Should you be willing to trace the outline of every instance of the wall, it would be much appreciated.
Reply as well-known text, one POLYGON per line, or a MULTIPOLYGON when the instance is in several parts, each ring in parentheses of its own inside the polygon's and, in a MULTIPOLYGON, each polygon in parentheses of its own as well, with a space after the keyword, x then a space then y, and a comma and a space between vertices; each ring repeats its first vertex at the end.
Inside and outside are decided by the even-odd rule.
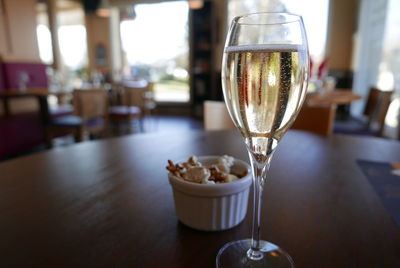
MULTIPOLYGON (((224 45, 227 31, 228 27, 227 16, 227 6, 228 0, 208 0, 214 2, 218 22, 217 27, 217 47, 215 55, 215 62, 216 70, 221 71, 221 65, 224 45)), ((151 3, 166 2, 171 0, 109 0, 108 3, 113 6, 124 6, 131 5, 134 3, 151 3)))
POLYGON ((382 59, 383 44, 386 21, 388 4, 388 0, 365 0, 361 2, 359 22, 359 28, 357 34, 357 45, 355 61, 355 67, 356 71, 354 80, 353 91, 364 97, 363 100, 355 102, 351 107, 352 114, 357 116, 362 114, 369 91, 371 86, 377 86, 377 82, 380 64, 382 59))
POLYGON ((37 0, 2 0, 5 8, 0 13, 0 55, 3 61, 17 61, 40 62, 36 31, 36 9, 35 9, 37 0))
POLYGON ((7 50, 8 52, 8 44, 6 36, 7 36, 7 27, 6 27, 8 23, 7 18, 5 14, 5 10, 2 9, 1 2, 2 4, 1 0, 0 1, 0 56, 6 52, 7 50))
POLYGON ((109 72, 111 69, 111 61, 110 54, 111 56, 110 31, 110 23, 109 18, 102 18, 97 16, 93 14, 87 14, 85 17, 86 28, 87 34, 88 50, 89 62, 89 70, 100 70, 104 72, 109 72), (96 49, 99 46, 104 46, 106 55, 104 65, 100 63, 96 58, 96 49))
POLYGON ((358 7, 358 0, 330 0, 330 6, 328 26, 327 55, 329 58, 329 69, 337 71, 351 71, 353 47, 353 36, 356 30, 357 25, 358 7))
MULTIPOLYGON (((4 9, 0 10, 0 60, 6 62, 25 62, 40 63, 39 51, 36 33, 36 6, 37 0, 2 0, 4 9)), ((12 114, 17 114, 25 112, 38 111, 38 105, 36 99, 32 98, 25 98, 21 99, 11 99, 9 105, 12 114)), ((0 117, 3 113, 3 108, 0 104, 0 117)))
POLYGON ((109 22, 110 32, 110 50, 111 62, 110 62, 112 73, 112 80, 117 82, 120 78, 120 72, 123 67, 123 55, 121 42, 120 23, 120 14, 118 8, 111 8, 111 14, 109 22))
POLYGON ((217 30, 218 30, 217 37, 217 48, 215 60, 217 61, 215 63, 217 70, 221 70, 223 52, 225 43, 226 35, 229 27, 229 23, 231 23, 227 21, 227 8, 228 0, 214 0, 216 9, 218 27, 217 30))

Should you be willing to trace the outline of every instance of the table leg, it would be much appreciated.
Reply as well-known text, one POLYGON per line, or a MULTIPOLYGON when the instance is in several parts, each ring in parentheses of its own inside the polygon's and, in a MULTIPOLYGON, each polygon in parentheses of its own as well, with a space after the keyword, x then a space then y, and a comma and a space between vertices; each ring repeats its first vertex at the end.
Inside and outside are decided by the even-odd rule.
POLYGON ((10 115, 10 111, 9 102, 7 97, 3 97, 5 98, 2 98, 3 102, 3 106, 4 114, 5 116, 9 116, 10 115))
POLYGON ((40 109, 40 115, 43 126, 45 126, 49 124, 51 119, 50 116, 49 108, 47 98, 47 96, 38 96, 39 105, 40 109))

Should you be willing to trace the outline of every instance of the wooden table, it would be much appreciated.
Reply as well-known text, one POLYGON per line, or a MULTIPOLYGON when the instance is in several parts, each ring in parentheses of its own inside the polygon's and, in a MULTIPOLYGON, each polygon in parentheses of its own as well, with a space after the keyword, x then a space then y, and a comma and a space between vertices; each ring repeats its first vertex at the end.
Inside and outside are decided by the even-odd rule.
POLYGON ((336 90, 319 93, 314 93, 308 94, 307 98, 307 102, 310 104, 324 105, 329 104, 341 105, 342 104, 349 104, 354 101, 358 100, 362 98, 361 96, 354 93, 349 89, 334 89, 336 90))
MULTIPOLYGON (((226 242, 249 237, 251 212, 240 226, 222 232, 203 232, 193 230, 179 223, 175 217, 172 193, 167 178, 166 165, 167 159, 177 160, 193 155, 204 155, 227 154, 246 160, 247 156, 239 134, 234 131, 208 132, 198 131, 169 134, 145 134, 79 144, 0 163, 0 267, 214 267, 216 253, 226 242)), ((393 221, 356 163, 356 159, 383 161, 400 161, 400 142, 374 138, 363 138, 347 136, 332 136, 328 138, 299 131, 289 131, 283 139, 272 161, 270 176, 265 189, 262 223, 262 237, 281 246, 291 254, 297 267, 400 267, 400 229, 393 221)))
POLYGON ((72 93, 67 91, 52 91, 47 88, 30 88, 23 91, 17 89, 13 89, 1 92, 0 93, 0 97, 3 101, 4 113, 5 117, 11 115, 9 105, 9 99, 16 98, 32 97, 36 97, 38 101, 40 111, 41 119, 43 122, 43 124, 47 124, 50 116, 48 103, 47 98, 48 96, 53 95, 58 96, 56 97, 64 96, 72 93))

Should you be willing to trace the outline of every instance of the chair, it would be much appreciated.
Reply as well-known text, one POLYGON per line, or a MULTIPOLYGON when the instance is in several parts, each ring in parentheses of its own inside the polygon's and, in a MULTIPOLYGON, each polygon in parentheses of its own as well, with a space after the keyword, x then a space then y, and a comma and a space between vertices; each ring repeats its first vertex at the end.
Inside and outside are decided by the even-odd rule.
POLYGON ((155 113, 157 106, 156 102, 154 98, 154 83, 150 82, 148 84, 148 88, 146 92, 145 91, 143 97, 144 103, 144 107, 143 105, 144 110, 144 114, 147 115, 151 116, 155 113))
POLYGON ((377 136, 382 136, 384 128, 385 119, 391 102, 392 91, 382 91, 376 88, 371 88, 367 102, 364 111, 364 115, 368 116, 367 128, 376 131, 377 136))
POLYGON ((155 102, 154 104, 151 102, 152 98, 151 88, 153 84, 146 81, 140 81, 142 82, 129 83, 125 84, 122 90, 121 99, 122 105, 113 106, 109 108, 109 112, 110 120, 114 122, 124 121, 128 121, 128 126, 131 133, 132 127, 131 121, 135 119, 139 120, 140 125, 140 129, 143 129, 142 122, 144 115, 148 114, 150 110, 155 108, 155 102))
POLYGON ((309 131, 317 134, 324 135, 328 135, 332 134, 333 130, 334 118, 335 120, 336 105, 334 104, 318 105, 314 105, 308 104, 306 100, 297 117, 295 121, 292 126, 292 129, 295 129, 309 131))
POLYGON ((69 134, 73 134, 76 142, 80 142, 84 139, 84 135, 87 133, 91 135, 102 133, 106 129, 108 121, 108 115, 107 111, 108 105, 107 92, 103 90, 74 90, 73 95, 73 100, 74 114, 72 115, 61 116, 50 119, 46 127, 46 141, 48 148, 52 148, 52 139, 57 136, 69 134))
POLYGON ((220 101, 214 101, 206 100, 208 101, 204 101, 204 129, 207 130, 217 130, 234 129, 235 127, 231 119, 227 109, 225 103, 220 101))
POLYGON ((367 101, 363 111, 364 119, 353 118, 345 122, 338 122, 335 127, 335 133, 361 135, 382 136, 383 133, 386 115, 390 104, 393 91, 383 91, 376 88, 372 87, 369 92, 367 101))

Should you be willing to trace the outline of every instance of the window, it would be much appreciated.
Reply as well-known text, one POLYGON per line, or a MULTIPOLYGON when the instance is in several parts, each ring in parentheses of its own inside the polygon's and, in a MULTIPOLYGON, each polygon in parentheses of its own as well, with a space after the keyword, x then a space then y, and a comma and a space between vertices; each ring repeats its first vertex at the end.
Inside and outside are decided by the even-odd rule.
POLYGON ((52 64, 53 62, 52 46, 51 35, 50 31, 47 25, 43 24, 38 24, 37 29, 37 33, 39 52, 40 58, 42 62, 48 64, 52 64))
POLYGON ((188 80, 188 16, 188 6, 187 2, 181 1, 170 2, 153 4, 137 4, 134 8, 136 16, 133 20, 126 20, 121 23, 121 37, 123 50, 126 54, 127 68, 131 77, 135 79, 143 79, 152 80, 154 84, 155 100, 159 102, 186 102, 190 100, 188 80))
POLYGON ((294 13, 302 16, 304 21, 308 39, 310 56, 314 62, 319 63, 323 61, 325 57, 325 50, 327 34, 329 0, 305 0, 301 1, 297 0, 277 0, 255 1, 229 0, 228 11, 229 24, 233 17, 244 14, 264 11, 277 12, 281 11, 294 13))
POLYGON ((49 28, 47 9, 46 5, 43 3, 39 3, 36 5, 37 11, 37 26, 36 31, 38 43, 39 53, 40 58, 43 63, 48 64, 52 64, 53 62, 52 42, 51 38, 51 34, 49 28))

